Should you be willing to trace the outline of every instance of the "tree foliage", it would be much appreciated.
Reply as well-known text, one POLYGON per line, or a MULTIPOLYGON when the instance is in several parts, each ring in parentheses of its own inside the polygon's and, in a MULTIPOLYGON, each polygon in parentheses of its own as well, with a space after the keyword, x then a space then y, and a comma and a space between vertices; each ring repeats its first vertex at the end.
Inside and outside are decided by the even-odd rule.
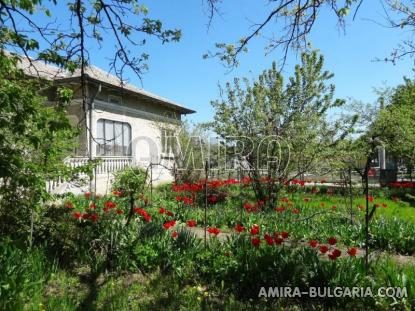
MULTIPOLYGON (((339 131, 342 125, 328 121, 327 114, 330 109, 339 107, 345 102, 334 98, 334 85, 327 82, 332 78, 333 74, 323 69, 324 61, 323 57, 316 52, 302 54, 301 63, 295 67, 294 75, 288 79, 288 83, 284 86, 284 80, 274 63, 271 69, 265 71, 252 83, 245 79, 235 79, 233 84, 227 82, 225 90, 221 90, 222 98, 212 102, 215 112, 214 121, 211 125, 213 129, 224 140, 231 151, 231 156, 237 156, 241 164, 247 164, 251 175, 255 180, 259 180, 261 175, 266 171, 266 176, 280 184, 288 179, 296 178, 316 168, 321 162, 329 159, 334 146, 347 134, 339 131), (243 151, 238 144, 244 146, 243 151)), ((256 189, 258 196, 263 197, 266 193, 256 182, 256 189)))
POLYGON ((19 53, 54 64, 72 71, 87 64, 89 60, 89 50, 94 47, 100 47, 112 39, 114 43, 114 52, 109 64, 111 68, 121 80, 125 69, 129 68, 139 76, 147 69, 147 60, 149 56, 145 51, 137 52, 146 45, 148 38, 156 38, 162 43, 179 40, 181 36, 180 30, 174 29, 164 29, 162 21, 150 17, 148 8, 134 0, 102 0, 88 1, 76 0, 64 2, 68 10, 68 19, 62 18, 66 13, 60 12, 60 18, 56 19, 59 8, 56 0, 43 1, 35 0, 1 0, 0 5, 0 46, 15 50, 19 53), (41 21, 34 18, 35 14, 43 14, 41 21))
POLYGON ((39 96, 39 90, 47 86, 44 82, 34 79, 27 79, 21 71, 16 68, 17 58, 11 58, 0 52, 0 151, 1 155, 0 162, 0 183, 1 217, 10 217, 18 215, 26 215, 21 219, 26 221, 29 209, 38 207, 39 203, 48 198, 46 183, 59 177, 68 178, 71 174, 70 169, 63 163, 63 159, 71 152, 75 144, 74 140, 79 133, 70 125, 66 112, 66 106, 72 97, 71 92, 65 89, 57 89, 56 101, 45 104, 46 98, 39 96))
POLYGON ((408 168, 412 169, 415 164, 415 112, 414 108, 415 102, 415 84, 413 80, 405 78, 404 83, 398 86, 393 90, 388 102, 380 111, 370 130, 376 135, 381 138, 388 152, 396 157, 396 159, 400 159, 408 168))

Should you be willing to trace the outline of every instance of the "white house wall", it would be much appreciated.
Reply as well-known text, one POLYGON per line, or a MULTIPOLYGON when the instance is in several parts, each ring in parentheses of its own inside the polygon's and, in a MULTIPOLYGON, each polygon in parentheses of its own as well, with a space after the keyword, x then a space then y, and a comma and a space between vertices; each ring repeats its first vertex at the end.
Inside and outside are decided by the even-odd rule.
MULTIPOLYGON (((94 101, 95 108, 92 115, 92 125, 91 129, 94 137, 97 137, 97 120, 104 119, 128 123, 131 127, 132 140, 131 144, 133 163, 135 165, 146 168, 152 163, 154 185, 161 182, 171 181, 173 177, 171 173, 167 168, 173 168, 173 159, 163 158, 161 152, 161 129, 166 127, 178 129, 178 125, 161 121, 153 121, 149 118, 157 117, 141 111, 130 108, 125 108, 104 102, 100 101, 94 101)), ((93 156, 96 157, 96 143, 93 141, 93 156)))

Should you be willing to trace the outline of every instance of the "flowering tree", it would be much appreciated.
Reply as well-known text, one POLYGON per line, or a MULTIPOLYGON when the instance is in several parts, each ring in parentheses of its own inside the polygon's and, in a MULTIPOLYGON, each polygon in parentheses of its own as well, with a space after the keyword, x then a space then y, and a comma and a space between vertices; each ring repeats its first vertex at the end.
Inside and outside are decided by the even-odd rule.
POLYGON ((285 85, 281 74, 274 63, 272 68, 262 73, 252 84, 246 79, 235 79, 233 84, 227 82, 225 90, 221 90, 221 98, 212 102, 215 111, 214 122, 210 123, 213 129, 226 143, 233 156, 237 156, 241 163, 248 164, 250 177, 255 181, 253 185, 258 199, 264 200, 268 194, 272 202, 273 194, 277 194, 282 184, 307 172, 311 171, 322 161, 330 158, 337 143, 346 136, 347 131, 339 132, 340 124, 329 122, 326 117, 328 111, 343 104, 342 100, 334 99, 334 85, 327 82, 334 76, 330 72, 323 70, 324 58, 315 51, 301 56, 301 64, 296 66, 294 74, 285 85), (264 172, 268 181, 265 187, 260 181, 264 172), (244 146, 243 150, 235 151, 240 144, 244 146))

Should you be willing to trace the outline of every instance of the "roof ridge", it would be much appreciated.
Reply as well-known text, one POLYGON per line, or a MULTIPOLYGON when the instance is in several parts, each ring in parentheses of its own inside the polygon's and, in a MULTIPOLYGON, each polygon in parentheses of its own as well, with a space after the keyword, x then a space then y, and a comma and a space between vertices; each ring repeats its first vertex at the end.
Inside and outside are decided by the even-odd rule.
MULTIPOLYGON (((84 71, 90 78, 118 87, 125 89, 131 92, 149 97, 153 99, 176 107, 188 113, 193 113, 195 111, 166 98, 155 94, 128 82, 123 81, 115 75, 95 65, 91 64, 86 67, 84 71)), ((82 75, 80 69, 78 68, 72 73, 66 69, 51 65, 41 60, 36 60, 32 59, 29 61, 26 57, 17 55, 21 61, 19 66, 27 75, 36 77, 37 76, 51 81, 55 80, 71 78, 78 78, 82 75)))

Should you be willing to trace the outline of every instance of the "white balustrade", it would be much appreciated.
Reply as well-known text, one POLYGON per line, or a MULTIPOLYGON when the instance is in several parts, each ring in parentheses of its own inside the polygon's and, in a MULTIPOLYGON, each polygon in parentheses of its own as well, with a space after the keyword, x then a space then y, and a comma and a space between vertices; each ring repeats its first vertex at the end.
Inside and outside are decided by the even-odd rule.
MULTIPOLYGON (((95 158, 100 160, 100 161, 96 168, 96 174, 105 174, 114 172, 125 169, 133 164, 133 157, 101 157, 99 158, 95 158)), ((67 158, 65 161, 70 167, 75 168, 80 166, 87 165, 89 160, 87 157, 74 157, 72 158, 67 158)))

